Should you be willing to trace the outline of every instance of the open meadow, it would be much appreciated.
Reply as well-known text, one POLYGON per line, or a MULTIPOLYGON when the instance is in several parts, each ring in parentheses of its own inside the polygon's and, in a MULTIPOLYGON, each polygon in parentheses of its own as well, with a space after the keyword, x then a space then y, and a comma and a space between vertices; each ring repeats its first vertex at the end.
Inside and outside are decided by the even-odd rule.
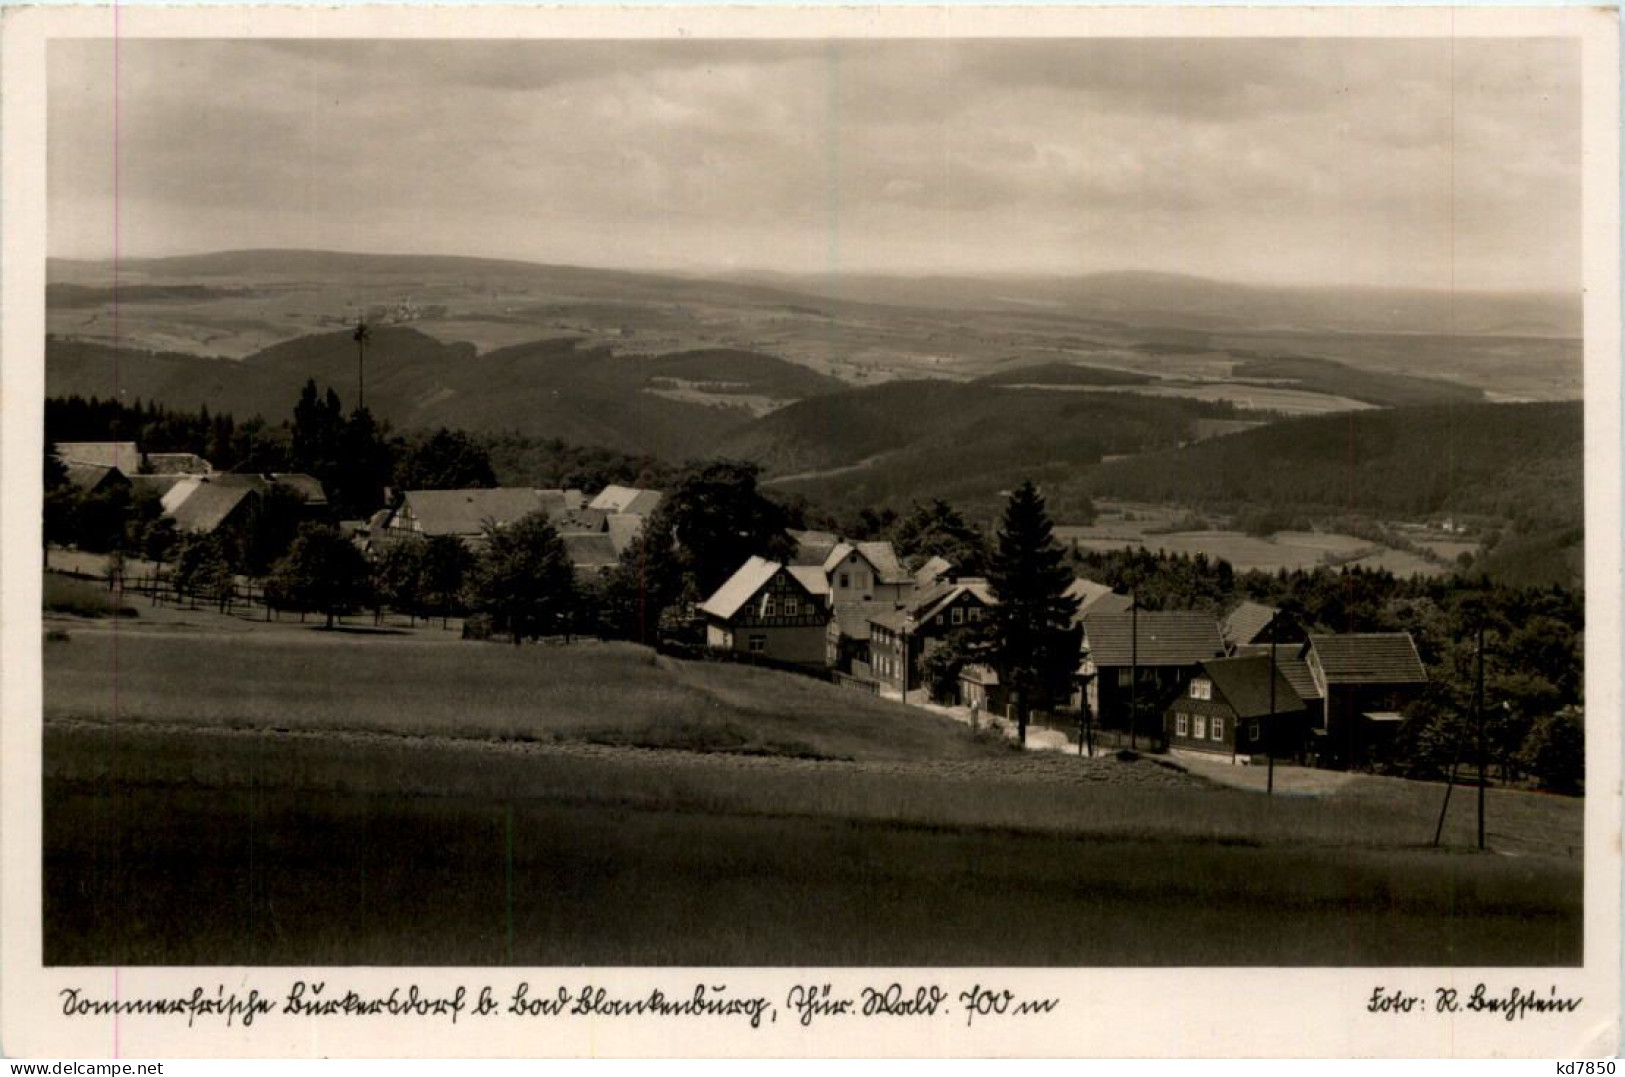
POLYGON ((45 945, 48 964, 1432 965, 1578 963, 1581 953, 1580 801, 1526 796, 1496 839, 1517 856, 1473 854, 1466 815, 1451 819, 1444 850, 1430 849, 1436 786, 1354 783, 1351 795, 1273 799, 1208 781, 1162 762, 1018 752, 946 718, 805 678, 735 665, 670 661, 629 645, 523 646, 463 643, 450 633, 350 634, 187 611, 178 623, 48 616, 45 649, 45 945))

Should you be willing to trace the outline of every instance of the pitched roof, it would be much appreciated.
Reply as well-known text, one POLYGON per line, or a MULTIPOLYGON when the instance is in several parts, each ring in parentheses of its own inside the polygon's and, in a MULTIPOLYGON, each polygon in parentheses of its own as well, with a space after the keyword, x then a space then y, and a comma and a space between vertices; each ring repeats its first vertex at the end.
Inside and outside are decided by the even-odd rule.
POLYGON ((595 569, 615 566, 618 562, 618 556, 609 534, 602 532, 573 532, 560 535, 569 559, 574 567, 595 569))
POLYGON ((659 504, 663 496, 659 491, 649 490, 615 484, 606 485, 585 507, 607 513, 629 513, 648 516, 659 504))
POLYGON ((1136 662, 1141 666, 1178 666, 1191 665, 1221 655, 1224 649, 1215 620, 1210 615, 1191 611, 1141 611, 1137 614, 1095 612, 1084 619, 1085 645, 1096 667, 1121 667, 1136 662))
MULTIPOLYGON (((787 566, 753 555, 712 595, 698 607, 701 611, 726 620, 730 619, 783 569, 787 566)), ((829 593, 827 581, 820 568, 813 566, 788 566, 787 573, 814 597, 827 597, 829 593)))
POLYGON ((799 565, 812 565, 821 566, 825 564, 831 552, 840 542, 839 536, 827 531, 787 529, 786 533, 793 541, 796 547, 791 563, 799 565))
POLYGON ((64 464, 68 482, 81 491, 87 492, 95 490, 110 479, 119 480, 124 479, 123 473, 115 468, 103 465, 72 462, 68 462, 64 464))
POLYGON ((927 601, 916 600, 910 611, 913 620, 922 624, 928 622, 959 599, 962 595, 969 594, 985 606, 991 607, 998 604, 988 583, 979 577, 950 583, 940 584, 929 593, 932 597, 927 601))
POLYGON ((855 543, 841 541, 831 548, 824 560, 822 567, 826 573, 833 572, 842 562, 855 553, 867 562, 875 573, 875 582, 882 584, 904 584, 912 582, 913 578, 902 565, 890 541, 866 541, 855 543))
POLYGON ((319 480, 305 473, 277 473, 231 472, 211 475, 201 481, 227 486, 238 486, 253 489, 262 494, 274 487, 279 487, 290 491, 299 496, 308 505, 327 505, 327 500, 324 488, 319 480))
MULTIPOLYGON (((1202 669, 1238 717, 1243 719, 1269 715, 1270 711, 1270 661, 1267 654, 1208 660, 1202 663, 1202 669)), ((1278 667, 1275 672, 1274 710, 1278 715, 1304 710, 1304 702, 1278 667)))
POLYGON ((258 491, 246 486, 215 483, 193 479, 177 484, 164 499, 165 511, 174 519, 177 531, 195 533, 211 533, 247 500, 259 497, 258 491), (178 498, 174 508, 169 508, 171 498, 184 491, 184 496, 178 498))
POLYGON ((1276 608, 1245 599, 1220 622, 1220 633, 1225 642, 1232 647, 1256 642, 1279 612, 1276 608))
POLYGON ((480 534, 487 519, 504 526, 537 511, 546 512, 550 520, 563 516, 569 507, 566 491, 511 487, 499 487, 488 489, 433 490, 407 491, 404 496, 403 509, 408 510, 424 535, 453 535, 470 536, 480 534))
POLYGON ((1410 633, 1390 633, 1340 634, 1309 634, 1308 644, 1318 661, 1328 684, 1417 684, 1426 682, 1427 676, 1410 633))
POLYGON ((133 487, 152 491, 161 498, 165 494, 177 484, 184 480, 187 476, 175 475, 163 475, 140 474, 129 477, 133 487))
POLYGON ((929 586, 952 569, 952 565, 948 560, 940 556, 932 556, 914 572, 913 577, 916 586, 923 588, 929 586))
POLYGON ((822 596, 827 598, 831 594, 827 578, 824 573, 815 566, 790 565, 787 570, 796 579, 814 596, 822 596))
POLYGON ((907 615, 890 600, 848 601, 837 606, 834 610, 834 617, 842 635, 859 640, 868 640, 871 636, 871 623, 878 617, 895 612, 901 617, 907 615))
MULTIPOLYGON (((1311 701, 1323 698, 1312 673, 1303 656, 1303 645, 1299 643, 1274 645, 1277 670, 1288 682, 1302 700, 1311 701)), ((1267 644, 1246 644, 1237 648, 1238 656, 1261 655, 1267 658, 1271 646, 1267 644)))
POLYGON ((618 555, 625 551, 640 535, 646 518, 642 515, 614 513, 605 518, 607 532, 618 555))
POLYGON ((158 474, 205 474, 213 471, 212 465, 200 456, 189 452, 177 452, 175 453, 149 453, 146 457, 146 463, 149 473, 158 474))
POLYGON ((732 618, 746 602, 759 591, 784 566, 753 555, 705 601, 699 604, 698 609, 723 619, 732 618))
POLYGON ((91 464, 115 468, 131 476, 140 470, 142 455, 134 441, 116 442, 56 442, 56 454, 65 463, 91 464))
POLYGON ((1077 602, 1076 612, 1073 619, 1074 624, 1081 622, 1082 618, 1092 612, 1127 612, 1132 601, 1129 596, 1119 594, 1105 584, 1079 577, 1073 580, 1064 593, 1077 602))

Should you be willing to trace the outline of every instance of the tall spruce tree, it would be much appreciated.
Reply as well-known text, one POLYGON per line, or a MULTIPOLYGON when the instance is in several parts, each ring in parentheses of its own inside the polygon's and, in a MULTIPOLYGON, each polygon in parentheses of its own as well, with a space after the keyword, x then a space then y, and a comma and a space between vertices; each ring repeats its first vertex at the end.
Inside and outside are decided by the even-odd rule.
POLYGON ((1076 601, 1064 594, 1073 579, 1062 549, 1056 544, 1044 500, 1029 479, 1010 495, 989 567, 989 583, 998 603, 992 615, 996 632, 995 661, 1002 683, 1016 694, 1020 740, 1025 743, 1028 711, 1033 700, 1047 701, 1062 691, 1076 658, 1071 622, 1076 612, 1076 601))

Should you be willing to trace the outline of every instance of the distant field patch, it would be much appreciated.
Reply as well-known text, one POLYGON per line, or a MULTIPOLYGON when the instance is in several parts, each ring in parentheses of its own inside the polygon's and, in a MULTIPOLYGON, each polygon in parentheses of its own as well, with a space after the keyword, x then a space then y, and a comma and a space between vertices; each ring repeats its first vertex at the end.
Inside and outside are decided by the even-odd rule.
POLYGON ((1089 526, 1061 525, 1054 528, 1057 539, 1064 543, 1076 542, 1081 549, 1103 551, 1142 546, 1150 550, 1222 558, 1239 571, 1308 570, 1320 565, 1354 563, 1370 568, 1381 567, 1399 576, 1444 574, 1449 569, 1415 554, 1389 549, 1357 537, 1327 532, 1282 532, 1267 538, 1230 530, 1210 530, 1158 533, 1153 530, 1168 514, 1150 515, 1135 521, 1113 520, 1089 526))

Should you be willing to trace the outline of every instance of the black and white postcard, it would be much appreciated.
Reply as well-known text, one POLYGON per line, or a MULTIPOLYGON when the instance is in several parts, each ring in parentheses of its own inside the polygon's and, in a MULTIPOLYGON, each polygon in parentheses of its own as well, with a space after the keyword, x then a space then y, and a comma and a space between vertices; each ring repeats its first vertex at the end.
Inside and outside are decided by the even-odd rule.
POLYGON ((4 12, 3 833, 3 1052, 13 1056, 622 1055, 1601 1056, 1619 1047, 1620 437, 1617 12, 1591 9, 113 8, 4 12))

